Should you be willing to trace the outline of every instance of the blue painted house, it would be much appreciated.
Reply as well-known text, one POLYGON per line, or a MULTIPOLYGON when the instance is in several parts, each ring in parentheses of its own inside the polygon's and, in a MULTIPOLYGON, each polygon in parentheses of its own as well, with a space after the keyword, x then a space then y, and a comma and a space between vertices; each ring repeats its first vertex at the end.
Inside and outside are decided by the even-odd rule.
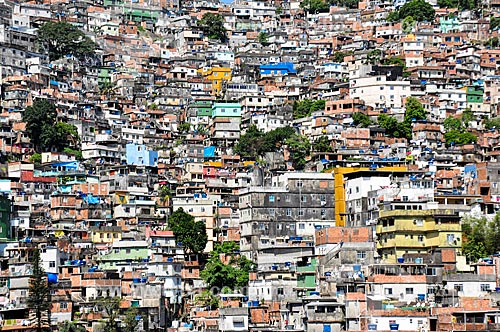
POLYGON ((260 74, 263 76, 288 75, 292 74, 296 74, 297 72, 294 68, 294 64, 290 62, 281 62, 279 63, 260 65, 260 74))
POLYGON ((128 165, 141 165, 153 167, 157 167, 158 161, 158 152, 156 151, 148 150, 145 145, 133 143, 128 143, 126 146, 126 157, 128 165))
POLYGON ((219 117, 241 117, 241 104, 237 103, 214 103, 212 106, 212 110, 211 112, 212 118, 219 117))

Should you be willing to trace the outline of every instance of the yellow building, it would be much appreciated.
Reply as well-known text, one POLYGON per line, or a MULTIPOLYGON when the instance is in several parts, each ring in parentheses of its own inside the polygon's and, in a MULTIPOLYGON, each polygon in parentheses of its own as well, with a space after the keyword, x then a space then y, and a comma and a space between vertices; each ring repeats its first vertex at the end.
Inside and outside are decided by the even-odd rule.
POLYGON ((220 96, 223 86, 224 82, 228 82, 232 79, 232 75, 231 68, 227 67, 206 67, 198 70, 198 72, 207 80, 211 82, 212 86, 212 95, 216 96, 220 96))
POLYGON ((112 243, 115 241, 120 241, 122 238, 122 228, 117 226, 103 226, 101 227, 91 227, 90 230, 91 241, 94 243, 112 243))
POLYGON ((458 250, 462 244, 462 235, 459 214, 452 210, 436 209, 424 203, 416 202, 401 202, 387 205, 384 210, 380 210, 378 222, 376 227, 377 239, 377 249, 386 263, 396 263, 398 258, 402 258, 404 254, 421 254, 428 253, 428 250, 436 248, 451 248, 458 250))

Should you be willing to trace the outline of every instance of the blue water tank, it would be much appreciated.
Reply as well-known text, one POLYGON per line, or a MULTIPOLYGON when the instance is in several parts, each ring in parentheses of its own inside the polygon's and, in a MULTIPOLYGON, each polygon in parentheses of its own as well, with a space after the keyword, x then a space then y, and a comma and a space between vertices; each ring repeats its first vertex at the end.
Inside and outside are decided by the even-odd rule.
POLYGON ((58 281, 58 274, 56 273, 48 273, 48 283, 53 284, 57 283, 58 281))

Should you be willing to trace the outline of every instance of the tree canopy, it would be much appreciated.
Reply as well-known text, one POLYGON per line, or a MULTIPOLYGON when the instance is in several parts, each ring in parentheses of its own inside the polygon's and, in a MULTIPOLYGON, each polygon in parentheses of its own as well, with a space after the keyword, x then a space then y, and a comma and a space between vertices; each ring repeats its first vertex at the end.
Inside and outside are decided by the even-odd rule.
POLYGON ((119 328, 117 320, 119 312, 120 302, 120 298, 114 297, 110 298, 103 298, 98 301, 98 306, 102 308, 103 313, 104 313, 106 318, 102 330, 104 332, 117 332, 119 328))
POLYGON ((217 39, 223 42, 227 41, 227 32, 224 26, 224 20, 221 14, 215 14, 207 12, 202 17, 198 22, 199 26, 201 26, 206 36, 210 39, 217 39))
POLYGON ((239 246, 236 242, 229 241, 218 244, 216 244, 214 250, 211 252, 210 257, 204 268, 200 273, 200 277, 208 284, 209 288, 217 288, 223 292, 232 291, 238 288, 246 287, 249 280, 249 273, 253 267, 254 263, 244 256, 240 255, 239 246), (223 257, 224 261, 220 259, 223 257))
POLYGON ((391 12, 390 19, 394 21, 403 20, 406 18, 411 16, 414 21, 420 22, 424 21, 433 22, 435 15, 435 10, 432 5, 424 0, 412 0, 407 2, 396 12, 391 12), (398 14, 391 14, 396 13, 398 14))
POLYGON ((139 312, 137 308, 133 307, 130 308, 125 311, 125 316, 123 320, 124 327, 121 332, 136 332, 138 328, 139 322, 140 321, 135 318, 137 317, 139 312))
POLYGON ((49 324, 49 313, 51 305, 49 297, 50 295, 48 281, 43 268, 39 249, 35 249, 31 265, 32 265, 32 274, 29 281, 29 295, 27 303, 29 308, 34 312, 34 316, 36 319, 36 324, 37 332, 41 332, 47 330, 46 326, 49 324))
POLYGON ((257 38, 258 42, 262 44, 264 44, 268 43, 269 39, 269 36, 267 32, 261 31, 263 32, 260 32, 257 38))
POLYGON ((370 120, 369 116, 361 112, 356 112, 352 114, 353 125, 358 126, 365 128, 374 123, 370 120))
POLYGON ((182 243, 186 251, 195 254, 201 253, 205 248, 208 241, 205 224, 201 221, 195 221, 194 217, 180 208, 171 214, 168 218, 168 224, 175 236, 177 241, 182 243))
POLYGON ((500 250, 500 216, 497 212, 493 220, 489 221, 484 217, 476 218, 469 217, 462 220, 462 234, 463 238, 462 247, 463 254, 468 258, 469 262, 476 262, 480 259, 499 252, 500 250))
POLYGON ((86 332, 86 329, 81 325, 71 321, 66 321, 58 323, 58 331, 61 332, 86 332))
POLYGON ((319 152, 332 152, 333 150, 332 148, 330 138, 329 140, 328 136, 321 136, 314 141, 313 146, 313 150, 319 152))
POLYGON ((294 119, 297 119, 306 117, 310 116, 313 112, 321 110, 324 110, 326 103, 324 100, 315 100, 305 99, 303 100, 294 102, 293 107, 293 115, 294 119))
POLYGON ((291 126, 283 127, 264 133, 258 129, 255 125, 251 125, 243 135, 242 134, 239 141, 235 148, 235 152, 245 158, 256 158, 263 155, 264 153, 276 151, 286 142, 284 141, 297 133, 291 126))
POLYGON ((235 147, 234 151, 242 157, 254 159, 268 152, 275 152, 280 150, 285 145, 287 146, 295 169, 302 169, 306 163, 306 157, 310 154, 311 145, 307 137, 299 135, 294 128, 288 126, 275 129, 265 133, 261 132, 254 124, 248 128, 245 134, 242 135, 238 143, 235 147))
POLYGON ((39 41, 49 54, 50 60, 56 60, 70 54, 77 58, 80 58, 93 55, 97 45, 83 32, 70 23, 63 21, 60 22, 47 22, 38 29, 37 35, 39 41))
POLYGON ((497 30, 500 26, 500 17, 497 17, 493 16, 491 17, 490 18, 490 30, 497 30))
POLYGON ((57 122, 57 114, 55 105, 45 99, 41 99, 34 102, 32 106, 28 106, 23 113, 23 121, 26 122, 26 130, 31 142, 34 146, 36 151, 41 152, 49 150, 53 148, 62 151, 71 145, 79 139, 77 129, 75 126, 64 122, 57 122))
POLYGON ((445 119, 444 124, 445 133, 444 136, 446 144, 450 145, 453 144, 460 145, 473 143, 477 141, 477 137, 473 134, 467 131, 469 124, 473 117, 473 113, 470 109, 466 109, 460 118, 449 117, 445 119))
POLYGON ((329 4, 322 0, 302 0, 300 4, 300 8, 302 8, 310 13, 327 12, 329 9, 329 4))
POLYGON ((378 123, 380 127, 385 129, 387 134, 393 137, 411 139, 412 135, 412 122, 426 119, 427 113, 421 103, 417 98, 413 97, 408 97, 406 100, 405 109, 405 113, 404 120, 400 123, 395 117, 384 114, 380 114, 378 117, 378 123))

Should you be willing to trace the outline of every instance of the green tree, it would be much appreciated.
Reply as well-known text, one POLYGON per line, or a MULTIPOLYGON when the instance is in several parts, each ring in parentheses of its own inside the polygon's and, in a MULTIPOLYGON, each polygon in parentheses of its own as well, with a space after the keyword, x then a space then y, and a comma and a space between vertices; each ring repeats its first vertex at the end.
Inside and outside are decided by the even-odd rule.
POLYGON ((299 7, 307 11, 312 14, 312 13, 325 12, 329 11, 329 4, 322 0, 302 0, 299 7))
POLYGON ((163 202, 167 201, 171 196, 171 192, 170 188, 166 185, 160 185, 158 191, 158 195, 163 202))
POLYGON ((261 32, 260 32, 257 38, 258 42, 262 44, 264 44, 268 43, 269 39, 269 36, 267 32, 263 31, 261 32))
POLYGON ((367 55, 367 63, 374 65, 379 64, 382 56, 382 51, 379 49, 373 49, 375 50, 371 50, 367 55))
POLYGON ((398 22, 399 20, 399 11, 395 10, 390 12, 389 13, 386 18, 387 21, 390 22, 398 22))
POLYGON ((67 147, 63 149, 63 151, 65 154, 75 156, 76 159, 78 160, 82 160, 83 158, 83 156, 82 151, 73 149, 68 147, 67 147))
POLYGON ((497 30, 500 26, 500 17, 492 16, 490 18, 490 30, 497 30))
POLYGON ((454 118, 450 117, 446 118, 443 124, 444 126, 445 132, 444 136, 446 144, 455 144, 460 145, 473 143, 477 141, 477 137, 471 133, 466 130, 469 124, 473 119, 473 112, 469 109, 465 109, 460 118, 454 118))
POLYGON ((47 22, 39 28, 37 32, 38 40, 41 44, 48 52, 50 60, 56 60, 70 54, 77 58, 94 55, 96 44, 80 30, 69 22, 63 21, 58 22, 47 22))
POLYGON ((332 148, 330 139, 326 136, 321 136, 314 141, 313 146, 313 150, 319 152, 332 152, 333 150, 332 148))
POLYGON ((426 21, 430 22, 434 21, 435 11, 431 4, 423 0, 411 0, 403 5, 399 10, 399 14, 398 15, 400 20, 404 20, 407 17, 411 16, 415 21, 419 22, 426 21))
POLYGON ((35 148, 35 150, 39 151, 44 148, 46 148, 45 144, 41 140, 43 133, 50 129, 56 122, 57 114, 55 105, 45 99, 41 99, 34 102, 32 106, 28 106, 23 113, 23 121, 26 122, 26 132, 35 148))
POLYGON ((463 239, 462 246, 462 253, 468 258, 469 262, 476 262, 481 258, 500 252, 500 216, 497 212, 493 220, 489 221, 484 217, 477 218, 469 217, 462 219, 462 235, 463 239))
POLYGON ((477 136, 476 136, 469 132, 461 130, 460 131, 456 130, 452 130, 445 133, 444 136, 446 144, 451 144, 460 145, 469 144, 477 142, 477 136))
POLYGON ((86 332, 86 328, 81 325, 71 321, 63 321, 65 322, 58 323, 58 331, 61 332, 86 332))
POLYGON ((198 22, 199 26, 201 26, 204 32, 209 39, 217 39, 223 42, 227 42, 227 32, 224 26, 224 19, 221 14, 215 14, 207 12, 202 17, 198 22))
POLYGON ((105 332, 118 332, 119 328, 117 320, 119 313, 120 302, 120 298, 113 297, 111 298, 103 298, 98 301, 97 304, 102 310, 103 313, 106 318, 102 331, 105 332))
POLYGON ((240 138, 234 149, 235 153, 243 157, 250 158, 255 158, 260 155, 260 148, 262 144, 264 133, 258 129, 255 125, 251 125, 244 134, 240 136, 240 138))
POLYGON ((374 121, 370 120, 369 116, 361 112, 356 112, 352 114, 353 125, 358 126, 365 128, 373 124, 373 122, 374 121))
POLYGON ((213 251, 210 253, 210 257, 203 270, 201 271, 200 276, 207 284, 211 288, 217 288, 223 292, 248 286, 249 274, 255 264, 244 256, 240 255, 239 246, 236 242, 228 241, 220 244, 216 244, 213 251))
POLYGON ((400 66, 404 68, 405 70, 406 66, 406 63, 404 59, 399 57, 389 57, 383 59, 382 62, 383 65, 392 66, 400 66))
POLYGON ((208 241, 205 224, 201 221, 195 221, 194 217, 186 212, 181 208, 171 214, 168 218, 168 225, 173 232, 178 242, 181 242, 184 247, 186 252, 197 254, 201 253, 205 248, 208 241))
POLYGON ((497 118, 485 119, 484 122, 484 127, 487 129, 494 129, 492 128, 500 129, 500 117, 495 117, 497 118))
POLYGON ((324 100, 317 100, 303 99, 305 100, 295 101, 293 105, 293 115, 294 119, 297 119, 306 117, 310 116, 313 112, 321 110, 324 110, 326 103, 324 100))
POLYGON ((411 16, 408 16, 404 18, 401 23, 403 32, 407 33, 408 34, 412 32, 415 27, 416 23, 415 19, 411 16))
POLYGON ((461 118, 464 126, 467 128, 470 126, 470 121, 471 123, 474 119, 474 114, 471 108, 467 107, 462 113, 461 118))
POLYGON ((293 166, 295 170, 301 170, 305 168, 306 162, 306 157, 310 154, 311 145, 307 137, 300 135, 294 135, 287 139, 286 144, 291 155, 292 163, 293 161, 293 166))
POLYGON ((338 51, 334 53, 333 58, 334 58, 333 61, 337 63, 343 63, 344 61, 345 56, 347 56, 347 54, 343 52, 339 51, 338 51))
POLYGON ((139 313, 137 308, 133 307, 130 308, 125 311, 125 316, 123 320, 124 328, 120 331, 125 332, 135 332, 138 330, 139 320, 137 320, 137 317, 139 313))
POLYGON ((36 326, 37 332, 48 331, 49 329, 49 320, 51 304, 49 297, 50 295, 48 281, 43 268, 39 249, 37 248, 33 252, 32 269, 32 273, 29 282, 29 295, 27 303, 29 309, 33 311, 36 319, 36 326))
POLYGON ((30 162, 34 164, 41 164, 42 160, 42 157, 40 153, 34 153, 29 159, 30 162))
POLYGON ((191 124, 188 122, 181 122, 179 125, 179 132, 184 133, 190 132, 189 131, 191 127, 191 124))
POLYGON ((56 122, 57 116, 55 105, 46 100, 42 99, 34 102, 32 106, 28 106, 23 113, 23 121, 26 122, 26 131, 37 152, 45 151, 54 147, 61 152, 66 147, 75 143, 79 139, 76 126, 61 122, 56 122))
POLYGON ((490 46, 488 47, 494 48, 498 47, 500 43, 499 44, 499 39, 496 35, 495 37, 490 38, 483 44, 486 46, 490 46))
POLYGON ((459 1, 457 0, 438 0, 437 3, 440 8, 458 8, 459 1))
POLYGON ((413 97, 409 97, 406 99, 405 108, 405 121, 408 122, 416 121, 421 120, 425 120, 427 116, 427 113, 422 104, 417 98, 413 97))
POLYGON ((204 290, 195 297, 195 301, 196 305, 203 307, 207 307, 210 310, 214 310, 218 308, 219 308, 219 297, 209 290, 204 290))
POLYGON ((358 7, 358 1, 356 0, 330 0, 330 4, 333 5, 339 6, 340 7, 344 7, 350 9, 357 9, 358 7))
POLYGON ((449 117, 445 119, 443 124, 444 126, 445 131, 457 130, 460 131, 464 128, 463 127, 461 119, 449 117))

